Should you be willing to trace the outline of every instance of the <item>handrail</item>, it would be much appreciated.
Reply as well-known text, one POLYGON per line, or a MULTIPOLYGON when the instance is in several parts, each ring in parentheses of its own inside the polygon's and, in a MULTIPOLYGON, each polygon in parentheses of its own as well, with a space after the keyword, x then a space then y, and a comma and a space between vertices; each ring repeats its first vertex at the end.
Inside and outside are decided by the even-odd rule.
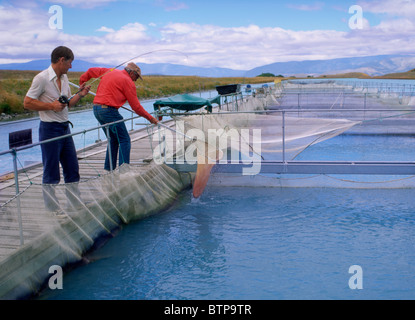
MULTIPOLYGON (((24 150, 32 148, 39 145, 51 142, 81 134, 85 134, 87 132, 92 131, 103 128, 108 127, 115 124, 141 118, 141 116, 137 116, 129 118, 120 120, 114 122, 99 126, 88 129, 84 129, 84 130, 69 134, 50 139, 24 146, 10 149, 5 151, 0 152, 0 156, 7 154, 24 150)), ((147 125, 146 123, 140 124, 141 123, 136 123, 136 125, 147 125)))
MULTIPOLYGON (((292 108, 288 109, 265 110, 247 111, 220 111, 220 115, 233 114, 259 114, 282 113, 297 113, 300 111, 305 113, 326 112, 328 111, 333 112, 406 112, 408 113, 415 112, 415 109, 329 109, 331 108, 323 109, 311 108, 303 109, 299 109, 292 108)), ((158 115, 180 116, 199 115, 210 116, 217 115, 217 113, 212 113, 194 112, 186 114, 180 113, 176 113, 161 113, 158 115)))

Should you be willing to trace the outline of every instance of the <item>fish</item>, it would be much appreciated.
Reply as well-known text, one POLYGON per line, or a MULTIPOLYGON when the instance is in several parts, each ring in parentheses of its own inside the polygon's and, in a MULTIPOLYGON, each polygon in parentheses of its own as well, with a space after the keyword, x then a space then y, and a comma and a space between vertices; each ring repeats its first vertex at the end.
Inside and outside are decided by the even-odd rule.
POLYGON ((193 185, 193 197, 198 198, 202 195, 207 184, 211 173, 212 168, 213 168, 218 160, 222 159, 224 154, 222 150, 215 148, 214 154, 207 154, 206 156, 205 150, 209 150, 208 145, 205 141, 204 145, 204 149, 201 148, 202 144, 199 144, 197 150, 197 168, 195 178, 193 185), (212 161, 215 160, 215 162, 212 161))

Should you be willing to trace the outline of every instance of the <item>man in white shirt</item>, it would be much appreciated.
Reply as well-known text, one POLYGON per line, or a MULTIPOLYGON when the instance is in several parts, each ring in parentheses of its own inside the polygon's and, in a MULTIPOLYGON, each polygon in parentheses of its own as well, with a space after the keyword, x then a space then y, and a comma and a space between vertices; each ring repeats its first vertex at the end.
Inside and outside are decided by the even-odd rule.
MULTIPOLYGON (((67 47, 61 46, 54 49, 51 55, 51 64, 49 68, 36 75, 28 92, 24 100, 24 108, 30 110, 39 112, 40 119, 39 132, 39 141, 47 140, 71 133, 69 126, 68 113, 68 107, 74 106, 83 97, 89 93, 90 86, 81 86, 80 91, 71 98, 68 104, 61 103, 58 98, 61 96, 71 97, 71 92, 67 75, 68 70, 72 67, 72 62, 74 58, 73 52, 67 47)), ((63 169, 63 175, 65 183, 78 183, 80 179, 78 161, 75 146, 72 137, 62 139, 41 145, 43 168, 43 185, 57 185, 60 180, 60 171, 59 164, 61 164, 63 169)), ((59 210, 59 205, 54 194, 53 188, 49 188, 45 195, 45 188, 44 187, 45 204, 48 209, 54 211, 59 210)))

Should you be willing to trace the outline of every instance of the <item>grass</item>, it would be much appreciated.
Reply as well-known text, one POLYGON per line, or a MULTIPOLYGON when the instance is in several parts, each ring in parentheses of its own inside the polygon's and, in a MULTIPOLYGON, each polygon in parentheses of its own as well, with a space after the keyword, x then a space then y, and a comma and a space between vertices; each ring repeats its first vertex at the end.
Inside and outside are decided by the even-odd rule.
POLYGON ((376 78, 380 78, 385 79, 383 78, 392 79, 415 79, 415 69, 409 71, 400 73, 393 73, 378 77, 374 77, 376 78))
MULTIPOLYGON (((191 76, 144 76, 144 81, 136 81, 137 93, 140 100, 144 100, 156 98, 161 98, 178 94, 191 93, 209 90, 214 90, 216 86, 236 83, 245 84, 254 84, 270 82, 274 81, 275 77, 254 77, 250 78, 236 77, 214 78, 191 76)), ((23 108, 23 100, 31 84, 33 78, 39 71, 0 70, 0 114, 19 115, 22 117, 27 117, 36 116, 37 113, 28 111, 23 108)), ((415 79, 415 69, 406 72, 390 74, 377 77, 371 77, 366 74, 360 73, 352 73, 320 76, 315 78, 372 78, 405 79, 415 79)), ((71 82, 79 85, 79 78, 82 72, 68 72, 68 77, 71 82)), ((85 108, 92 104, 94 97, 93 95, 89 95, 81 100, 82 105, 77 108, 85 108)), ((91 91, 96 93, 99 82, 97 80, 92 86, 91 91)), ((76 93, 76 88, 72 88, 72 92, 76 93)))
MULTIPOLYGON (((192 93, 200 91, 214 90, 216 86, 236 83, 245 84, 254 84, 270 82, 274 81, 275 77, 263 77, 245 78, 239 77, 217 78, 212 78, 192 76, 144 76, 144 81, 136 81, 138 99, 143 100, 166 97, 177 94, 192 93)), ((30 71, 0 70, 0 113, 11 114, 18 114, 28 116, 33 116, 37 114, 23 109, 23 100, 31 84, 33 77, 40 71, 30 71)), ((81 72, 69 72, 68 77, 70 81, 78 85, 81 72)), ((94 96, 90 95, 81 100, 82 105, 89 105, 93 102, 94 96)), ((99 82, 99 80, 92 84, 91 91, 96 93, 99 82)), ((72 88, 72 92, 76 93, 76 88, 72 88)))

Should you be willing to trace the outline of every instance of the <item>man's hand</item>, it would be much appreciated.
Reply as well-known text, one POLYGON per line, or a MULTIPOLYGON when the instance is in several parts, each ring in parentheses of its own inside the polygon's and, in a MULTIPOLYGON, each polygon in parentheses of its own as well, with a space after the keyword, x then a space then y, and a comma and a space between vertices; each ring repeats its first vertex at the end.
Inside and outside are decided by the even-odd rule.
POLYGON ((61 103, 57 100, 56 100, 51 103, 50 104, 50 110, 52 110, 56 112, 61 112, 66 106, 66 105, 61 103))
POLYGON ((153 118, 149 121, 153 124, 157 124, 159 122, 156 118, 152 117, 153 118))
POLYGON ((86 86, 86 85, 84 82, 81 86, 80 84, 80 89, 79 93, 81 97, 85 97, 89 92, 91 88, 91 85, 86 86))

